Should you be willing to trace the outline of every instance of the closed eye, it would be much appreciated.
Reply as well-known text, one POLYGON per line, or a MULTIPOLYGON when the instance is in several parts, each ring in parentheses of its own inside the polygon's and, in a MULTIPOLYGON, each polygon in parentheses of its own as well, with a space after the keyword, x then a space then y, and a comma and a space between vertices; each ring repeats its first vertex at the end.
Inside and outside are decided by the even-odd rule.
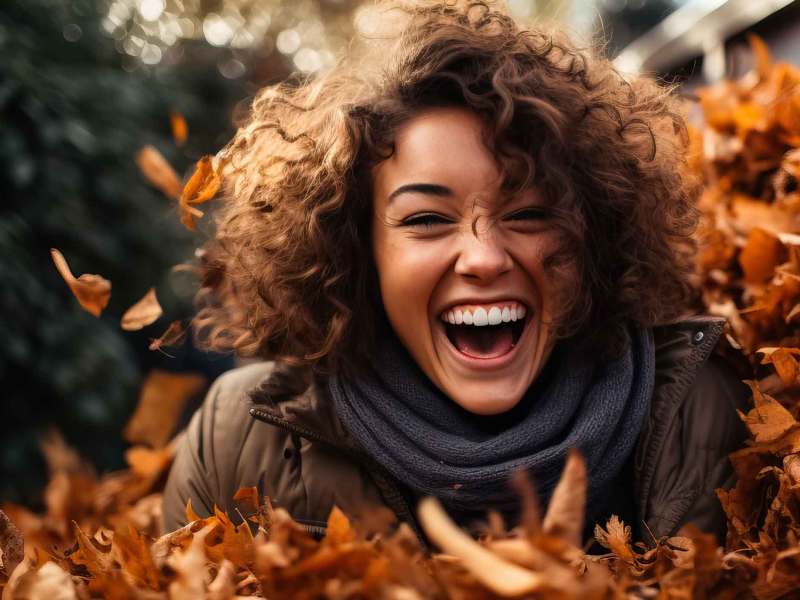
POLYGON ((539 207, 527 207, 509 214, 504 217, 504 220, 509 221, 543 220, 548 218, 550 215, 546 209, 539 207))
POLYGON ((405 219, 401 223, 402 226, 423 228, 430 228, 439 225, 452 223, 451 221, 443 216, 433 213, 426 213, 414 215, 405 219))

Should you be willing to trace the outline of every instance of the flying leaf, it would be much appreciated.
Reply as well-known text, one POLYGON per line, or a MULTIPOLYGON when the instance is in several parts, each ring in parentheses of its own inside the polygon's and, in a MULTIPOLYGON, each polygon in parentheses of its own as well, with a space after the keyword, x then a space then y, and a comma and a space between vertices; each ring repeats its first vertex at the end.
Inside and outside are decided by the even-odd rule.
POLYGON ((182 341, 186 333, 180 320, 176 320, 171 323, 165 331, 159 338, 152 340, 149 346, 149 350, 153 351, 161 349, 163 347, 168 347, 173 346, 182 341))
POLYGON ((157 320, 164 313, 157 299, 155 289, 151 287, 144 297, 126 311, 121 320, 121 326, 123 330, 130 331, 134 331, 139 330, 157 320))
POLYGON ((4 511, 0 510, 0 572, 8 578, 24 557, 24 541, 23 536, 19 529, 10 520, 4 511))
POLYGON ((82 307, 98 318, 109 302, 111 291, 111 283, 100 275, 92 274, 83 274, 79 277, 75 278, 61 252, 56 249, 51 249, 51 256, 58 271, 67 284, 82 307))
POLYGON ((219 172, 220 165, 215 168, 214 163, 215 159, 210 156, 203 156, 196 164, 195 170, 180 195, 181 221, 189 230, 195 230, 194 218, 201 218, 204 213, 192 205, 205 203, 213 198, 219 190, 222 181, 219 172))
POLYGON ((173 111, 170 115, 170 123, 174 142, 178 146, 184 145, 188 137, 188 126, 184 117, 179 113, 173 111))
POLYGON ((585 463, 577 450, 573 448, 569 452, 561 478, 553 492, 543 524, 544 532, 553 535, 559 535, 576 547, 580 547, 586 503, 587 483, 587 475, 585 463))
POLYGON ((156 448, 164 447, 171 437, 187 401, 201 392, 207 384, 206 377, 198 373, 171 372, 155 369, 148 373, 142 386, 138 404, 123 433, 126 440, 133 443, 144 443, 156 448))
POLYGON ((151 184, 158 189, 165 195, 170 198, 176 199, 180 196, 181 188, 181 181, 173 168, 158 150, 152 146, 149 145, 142 148, 136 156, 137 165, 144 176, 151 184))

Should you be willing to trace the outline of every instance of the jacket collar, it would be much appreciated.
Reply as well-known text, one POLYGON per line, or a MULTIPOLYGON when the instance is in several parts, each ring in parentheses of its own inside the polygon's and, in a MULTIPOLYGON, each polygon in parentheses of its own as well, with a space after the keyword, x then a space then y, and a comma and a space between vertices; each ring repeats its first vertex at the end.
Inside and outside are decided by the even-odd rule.
MULTIPOLYGON (((656 383, 650 417, 647 421, 636 452, 635 465, 637 473, 643 472, 641 493, 647 494, 651 477, 644 465, 654 465, 653 454, 658 452, 663 436, 658 427, 678 405, 687 392, 699 365, 707 360, 723 331, 725 320, 717 317, 698 316, 654 328, 656 363, 656 383)), ((351 453, 363 455, 358 445, 341 422, 322 379, 314 377, 310 368, 293 366, 277 363, 271 374, 249 393, 252 404, 250 414, 254 417, 271 423, 297 434, 351 453)))

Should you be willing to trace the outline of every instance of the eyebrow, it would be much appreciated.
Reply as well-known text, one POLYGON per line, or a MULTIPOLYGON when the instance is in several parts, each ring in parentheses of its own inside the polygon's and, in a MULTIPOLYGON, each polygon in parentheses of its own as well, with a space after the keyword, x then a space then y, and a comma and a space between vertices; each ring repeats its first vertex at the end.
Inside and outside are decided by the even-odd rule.
POLYGON ((387 198, 387 204, 392 202, 396 197, 404 193, 418 193, 440 197, 450 197, 454 195, 453 191, 449 188, 445 186, 437 184, 421 183, 412 183, 403 185, 394 190, 387 198))

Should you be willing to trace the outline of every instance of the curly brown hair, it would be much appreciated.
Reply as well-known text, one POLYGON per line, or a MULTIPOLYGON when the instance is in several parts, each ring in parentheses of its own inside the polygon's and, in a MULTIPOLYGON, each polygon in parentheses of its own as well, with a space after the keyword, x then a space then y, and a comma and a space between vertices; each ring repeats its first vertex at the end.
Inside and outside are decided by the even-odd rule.
POLYGON ((695 246, 692 236, 697 220, 694 183, 684 166, 688 138, 676 96, 652 79, 623 76, 594 51, 577 48, 558 29, 524 28, 493 2, 438 1, 378 5, 381 23, 391 23, 396 32, 362 35, 339 65, 311 80, 266 87, 255 99, 249 118, 221 154, 225 161, 224 203, 217 213, 215 238, 206 246, 196 330, 209 347, 330 369, 362 365, 384 320, 370 244, 372 206, 370 169, 391 154, 397 128, 424 108, 459 105, 475 111, 487 124, 487 143, 503 169, 506 187, 538 186, 546 195, 565 240, 564 253, 577 264, 578 286, 558 322, 557 337, 580 336, 609 357, 621 350, 628 321, 651 327, 686 314, 695 246))

